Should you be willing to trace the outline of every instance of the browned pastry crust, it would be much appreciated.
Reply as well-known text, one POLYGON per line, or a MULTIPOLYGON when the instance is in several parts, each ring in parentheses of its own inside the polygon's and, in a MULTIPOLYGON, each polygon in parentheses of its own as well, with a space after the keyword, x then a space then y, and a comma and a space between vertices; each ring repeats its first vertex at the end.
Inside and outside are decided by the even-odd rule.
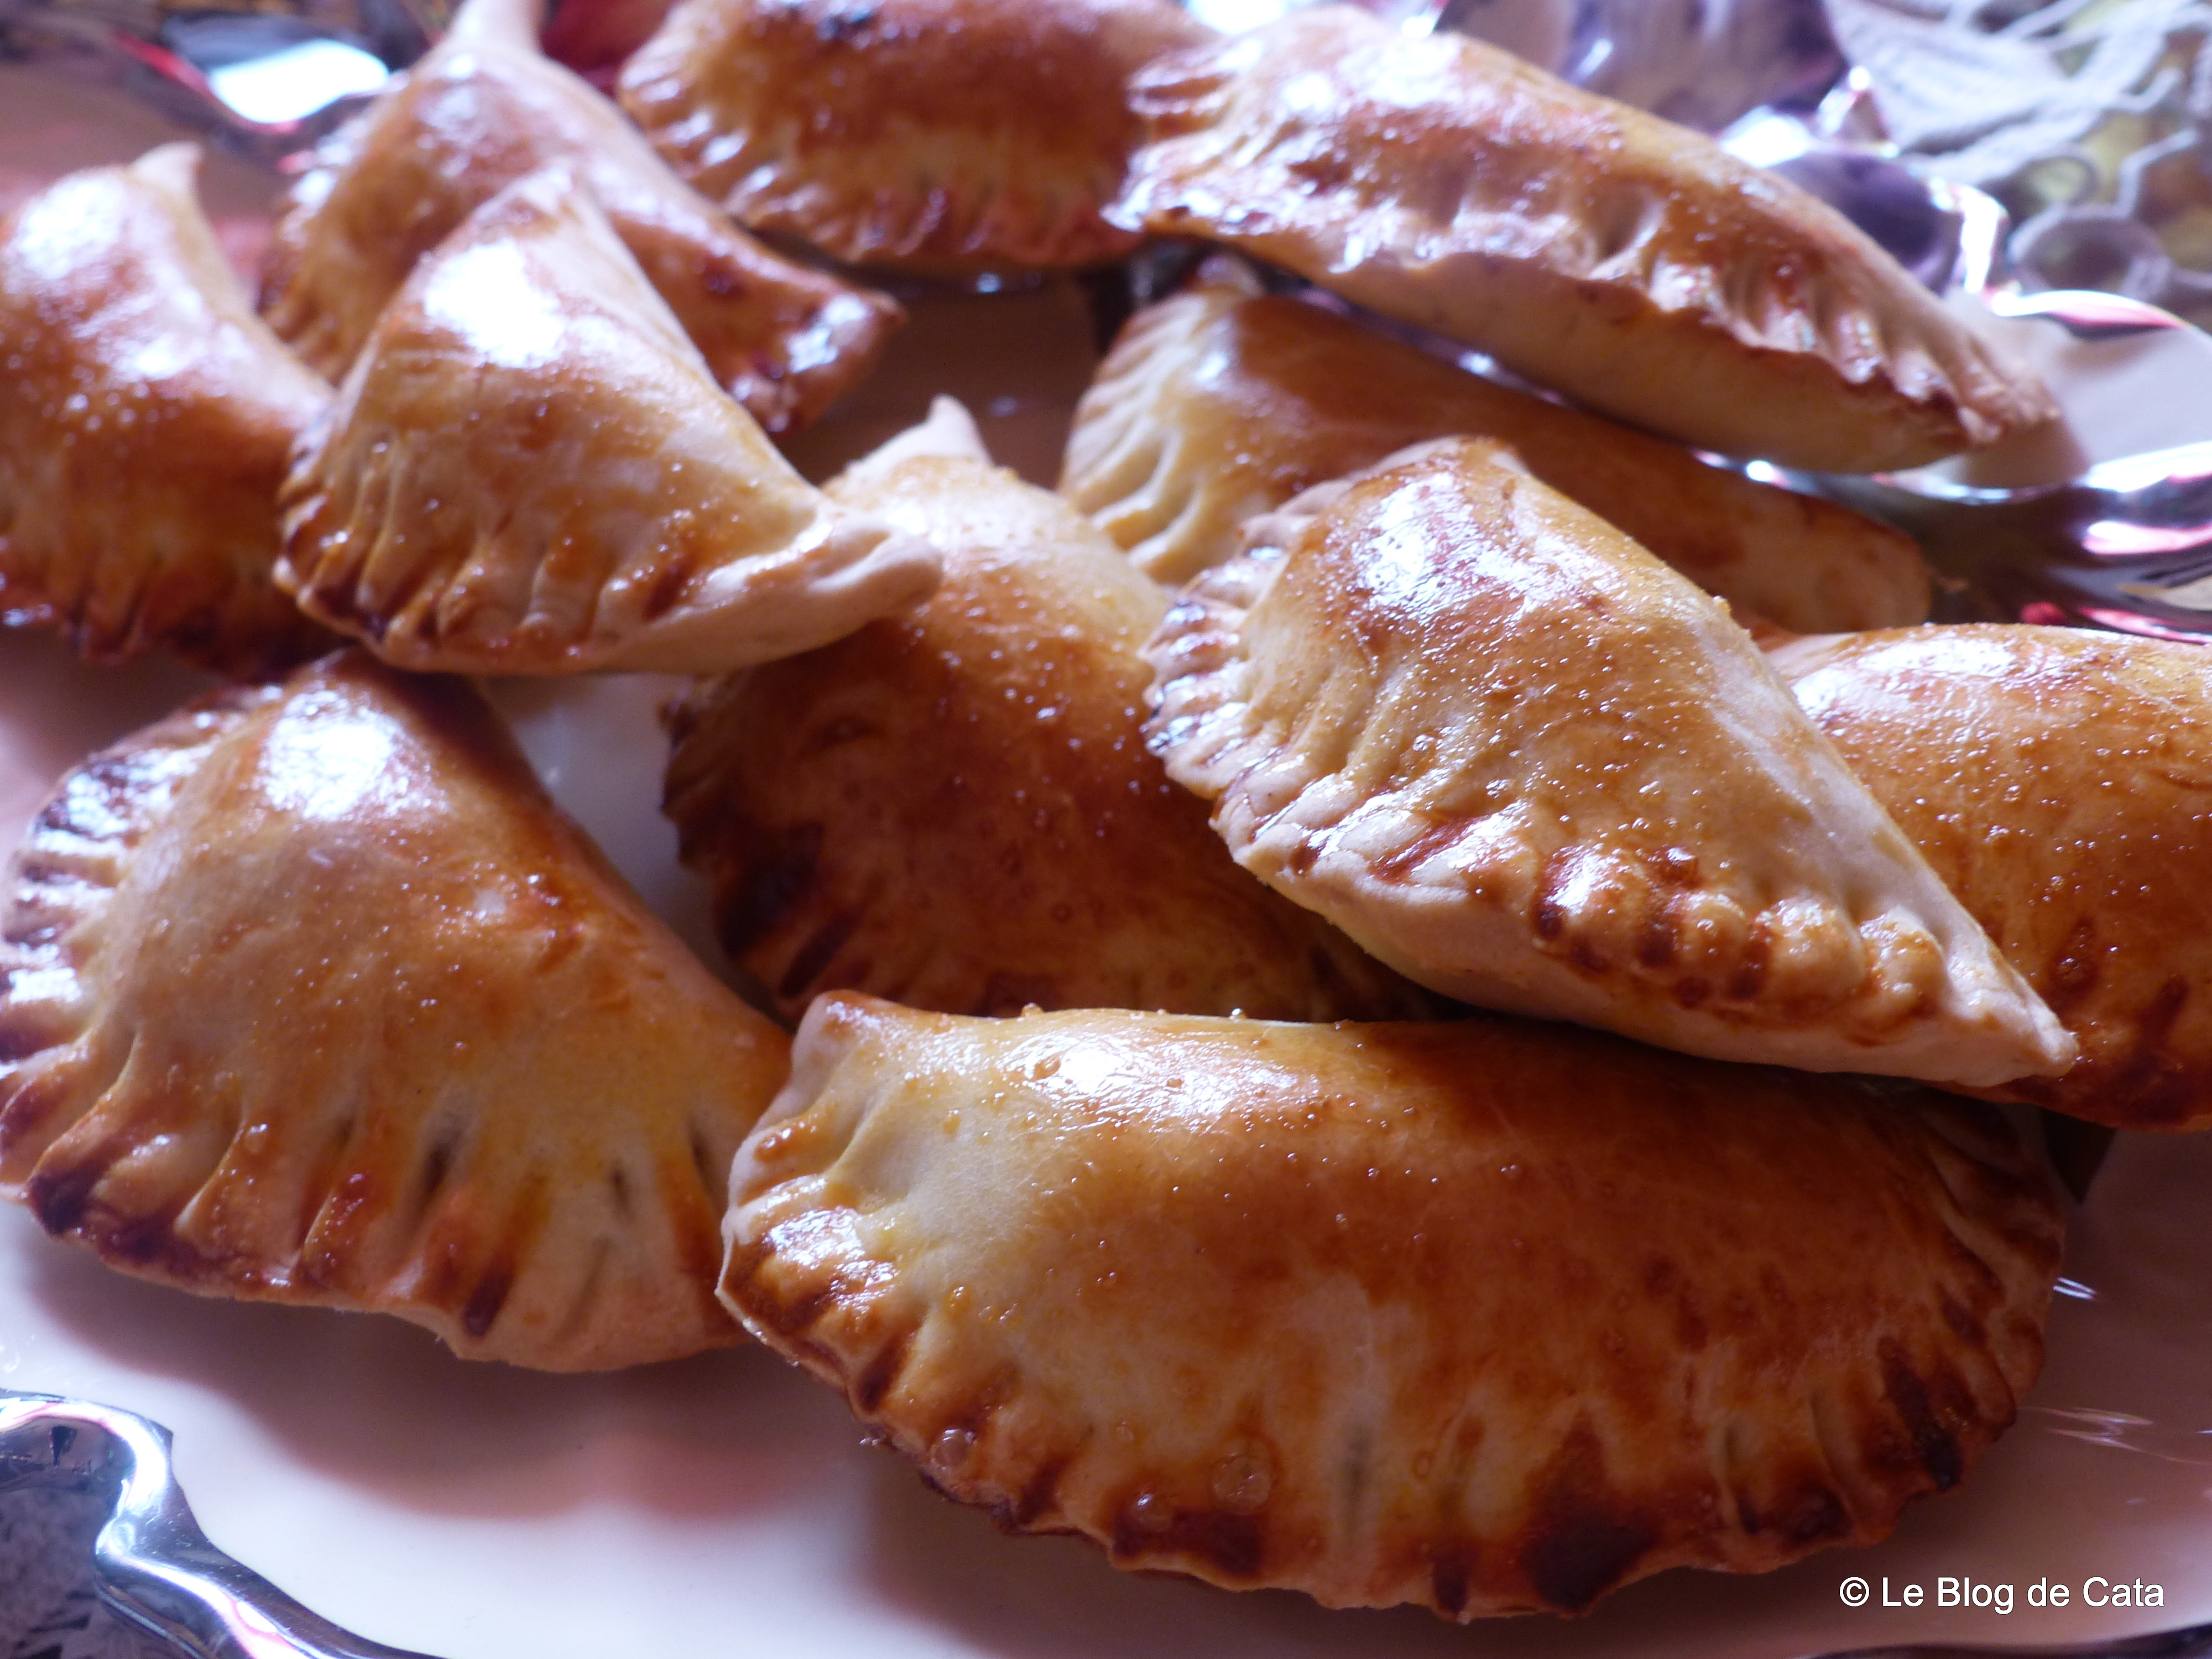
POLYGON ((1614 529, 1517 469, 1496 445, 1457 438, 1415 447, 1253 522, 1249 551, 1194 582, 1151 643, 1158 707, 1148 730, 1172 777, 1215 802, 1213 822, 1241 863, 1422 984, 1480 1005, 1583 1022, 1711 1057, 1987 1085, 2065 1070, 2074 1042, 1820 734, 1726 609, 1614 529))
POLYGON ((678 172, 747 225, 802 237, 842 259, 958 270, 1085 264, 1119 258, 1139 239, 1106 222, 1100 210, 1116 195, 1139 125, 1125 97, 1129 73, 1158 55, 1210 38, 1211 31, 1164 0, 685 0, 622 72, 620 101, 678 172))
POLYGON ((699 967, 547 799, 489 711, 463 683, 400 677, 356 651, 303 669, 289 684, 223 692, 157 724, 71 774, 35 823, 15 867, 0 963, 0 1182, 46 1225, 125 1271, 199 1292, 391 1313, 429 1328, 461 1354, 553 1370, 597 1369, 671 1358, 736 1338, 711 1296, 730 1156, 786 1074, 787 1040, 699 967))
POLYGON ((283 490, 286 549, 276 575, 311 615, 367 640, 398 666, 440 672, 558 673, 609 668, 707 673, 811 648, 920 598, 936 584, 937 556, 886 524, 836 508, 791 468, 743 409, 726 397, 579 180, 554 171, 521 180, 488 202, 412 271, 326 413, 304 436, 283 490))
POLYGON ((275 328, 332 380, 341 378, 412 267, 480 204, 510 184, 550 164, 568 165, 589 184, 629 250, 705 356, 714 376, 771 433, 801 427, 869 372, 901 313, 887 297, 791 262, 760 245, 673 175, 606 97, 539 52, 535 32, 538 0, 469 0, 442 43, 318 149, 276 220, 264 270, 263 303, 275 328))
POLYGON ((1991 1092, 2120 1127, 2179 1130, 2212 1127, 2212 662, 2202 647, 2081 630, 2007 625, 1909 629, 1794 643, 1772 657, 1802 703, 1945 881, 2080 1042, 2081 1059, 2063 1077, 2023 1079, 1991 1092))
POLYGON ((1286 297, 1265 297, 1237 261, 1217 255, 1192 289, 1133 317, 1079 406, 1060 489, 1157 580, 1176 585, 1234 555, 1243 520, 1280 506, 1304 489, 1369 465, 1416 441, 1459 434, 1506 442, 1534 476, 1610 521, 1732 606, 1803 633, 1872 628, 1924 621, 1931 601, 1928 569, 1911 538, 1836 505, 1705 465, 1681 448, 1607 421, 1519 393, 1321 308, 1286 297))
POLYGON ((946 582, 927 605, 819 650, 717 683, 681 717, 665 808, 681 830, 684 860, 712 878, 722 941, 794 1019, 818 991, 850 987, 956 1013, 1011 1012, 1024 1007, 1125 1006, 1320 1019, 1419 1012, 1425 999, 1340 934, 1238 869, 1207 825, 1202 804, 1171 783, 1141 741, 1146 667, 1137 651, 1164 610, 1164 596, 1063 502, 975 457, 920 453, 864 466, 831 487, 832 496, 927 538, 946 558, 946 582))
POLYGON ((1009 1528, 1086 1534, 1124 1567, 1180 1571, 1230 1588, 1296 1588, 1331 1606, 1424 1605, 1451 1617, 1583 1609, 1607 1590, 1672 1566, 1764 1571, 1829 1546, 1881 1539, 1913 1496, 1954 1486, 2012 1418, 2037 1370, 2061 1226, 2052 1188, 1997 1114, 1915 1091, 1690 1060, 1557 1026, 1501 1020, 1323 1027, 1087 1011, 978 1022, 840 995, 817 1003, 797 1039, 793 1080, 738 1157, 722 1296, 753 1334, 825 1380, 945 1492, 988 1507, 1009 1528))
POLYGON ((1160 234, 1200 235, 1231 243, 1380 311, 1441 331, 1600 411, 1703 447, 1825 470, 1870 471, 1918 465, 2050 419, 2056 407, 2030 375, 2000 363, 1974 335, 1842 216, 1782 179, 1736 161, 1707 137, 1558 81, 1497 49, 1450 32, 1414 39, 1356 7, 1302 9, 1265 28, 1163 59, 1133 78, 1131 95, 1151 125, 1115 216, 1160 234))
POLYGON ((195 198, 198 148, 179 143, 153 151, 131 166, 94 168, 64 178, 0 223, 0 608, 9 623, 57 628, 88 659, 118 661, 163 647, 216 672, 247 675, 300 660, 331 642, 270 580, 279 541, 275 496, 292 441, 330 399, 330 388, 298 363, 256 317, 195 198))

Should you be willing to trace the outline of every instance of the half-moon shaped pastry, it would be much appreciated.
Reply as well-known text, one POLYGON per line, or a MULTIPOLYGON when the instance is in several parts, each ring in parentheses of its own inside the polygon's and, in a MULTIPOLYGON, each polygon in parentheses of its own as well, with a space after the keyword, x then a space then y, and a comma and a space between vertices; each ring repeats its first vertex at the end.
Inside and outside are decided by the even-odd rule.
POLYGON ((799 236, 842 259, 956 270, 1094 264, 1128 253, 1139 238, 1108 224, 1100 210, 1117 192, 1140 126, 1126 98, 1128 75, 1157 56, 1211 38, 1212 30, 1164 0, 684 0, 623 70, 622 105, 680 173, 749 226, 799 236))
POLYGON ((2002 1430, 2037 1371, 2061 1228, 2052 1190, 1998 1114, 1926 1094, 1686 1059, 1564 1028, 1504 1020, 1327 1027, 1087 1011, 980 1022, 838 995, 817 1003, 798 1036, 793 1079, 737 1158, 722 1296, 751 1332, 828 1382, 944 1492, 987 1507, 1009 1528, 1086 1534, 1125 1567, 1180 1571, 1229 1588, 1295 1588, 1332 1607, 1419 1603, 1453 1618, 1584 1608, 1607 1591, 1671 1566, 1764 1571, 1826 1547, 1881 1539, 1911 1497, 1954 1486, 2002 1430))
POLYGON ((591 186, 620 236, 704 356, 713 374, 769 432, 801 426, 868 373, 901 313, 888 298, 793 263, 763 246, 673 175, 607 98, 538 50, 536 30, 541 0, 467 0, 442 42, 316 151, 276 223, 264 270, 263 304, 275 328, 333 380, 341 378, 412 267, 484 201, 521 178, 550 165, 567 165, 591 186))
POLYGON ((402 677, 356 651, 302 669, 289 684, 217 693, 97 757, 64 781, 19 855, 7 911, 0 1031, 0 1182, 53 1232, 126 1272, 198 1292, 395 1314, 429 1328, 462 1355, 553 1370, 599 1369, 670 1358, 735 1340, 713 1296, 726 1170, 736 1146, 786 1076, 787 1040, 698 965, 548 799, 491 713, 462 682, 402 677))
POLYGON ((1267 296, 1235 261, 1217 257, 1191 289, 1133 317, 1078 407, 1060 489, 1157 580, 1178 584, 1234 555, 1243 520, 1280 506, 1304 489, 1367 466, 1416 441, 1461 434, 1506 442, 1534 475, 1620 527, 1696 582, 1742 610, 1804 633, 1917 623, 1928 616, 1931 582, 1912 539, 1843 507, 1706 465, 1673 444, 1504 387, 1309 303, 1267 296))
POLYGON ((1727 610, 1613 528, 1516 468, 1496 445, 1458 438, 1414 447, 1352 479, 1319 487, 1250 527, 1251 550, 1194 582, 1147 648, 1157 674, 1152 739, 1174 778, 1214 802, 1213 823, 1241 863, 1421 983, 1480 1005, 1584 1022, 1697 1054, 1982 1085, 2065 1070, 2074 1042, 1813 726, 1727 610))
POLYGON ((811 648, 920 598, 935 585, 939 562, 924 544, 830 504, 785 462, 750 417, 725 395, 578 179, 551 171, 510 185, 416 268, 349 374, 334 405, 304 439, 283 489, 285 550, 277 576, 316 617, 369 641, 387 661, 420 670, 514 674, 622 669, 707 673, 811 648))
POLYGON ((1425 1012, 1427 999, 1334 930, 1241 871, 1207 826, 1203 805, 1172 783, 1143 744, 1144 644, 1166 606, 1164 595, 1061 500, 991 465, 955 404, 941 398, 939 416, 831 483, 831 497, 928 539, 945 557, 945 582, 927 604, 828 646, 713 684, 679 716, 665 808, 680 829, 684 860, 711 878, 721 941, 793 1019, 821 990, 852 988, 957 1013, 1013 1012, 1024 1007, 1120 1006, 1320 1019, 1425 1012))
POLYGON ((1785 180, 1738 161, 1705 137, 1559 81, 1498 50, 1449 31, 1417 39, 1354 7, 1299 9, 1276 24, 1160 60, 1135 76, 1131 94, 1151 125, 1115 216, 1159 234, 1208 236, 1273 261, 1354 301, 1479 347, 1510 368, 1601 412, 1704 448, 1850 472, 1915 465, 2051 418, 2056 408, 2032 377, 1998 361, 1973 333, 1845 219, 1785 180))
POLYGON ((279 542, 276 495, 294 438, 330 400, 330 388, 294 359, 256 316, 195 198, 198 147, 180 143, 154 150, 131 166, 99 167, 69 175, 24 204, 0 227, 0 608, 9 623, 55 627, 87 658, 119 661, 161 647, 217 672, 249 675, 313 654, 330 641, 270 580, 279 542))
POLYGON ((2081 1058, 2063 1078, 2023 1078, 1992 1092, 2124 1128, 2195 1129, 2212 1127, 2212 659, 2199 647, 2069 629, 1973 625, 1800 641, 1771 657, 1802 703, 1947 884, 2078 1040, 2081 1058))

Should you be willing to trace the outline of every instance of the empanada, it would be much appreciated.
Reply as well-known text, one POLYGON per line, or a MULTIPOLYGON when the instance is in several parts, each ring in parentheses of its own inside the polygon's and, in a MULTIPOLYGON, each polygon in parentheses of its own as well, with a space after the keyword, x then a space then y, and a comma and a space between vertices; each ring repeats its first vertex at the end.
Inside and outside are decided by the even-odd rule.
POLYGON ((1150 645, 1158 706, 1148 729, 1172 776, 1216 803, 1212 819, 1240 862, 1420 982, 1477 1004, 1596 1024, 1695 1054, 1984 1085, 2064 1070, 2074 1042, 1814 728, 1725 608, 1596 517, 1518 470, 1496 445, 1458 438, 1414 447, 1352 479, 1319 487, 1249 528, 1251 550, 1194 582, 1150 645))
POLYGON ((957 270, 1073 265, 1110 260, 1133 250, 1139 237, 1106 223, 1100 210, 1116 194, 1139 125, 1126 99, 1127 76, 1155 56, 1211 38, 1211 30, 1164 0, 684 0, 623 70, 620 101, 676 169, 745 224, 801 237, 842 259, 957 270))
POLYGON ((1948 886, 2078 1039, 2081 1058, 2063 1078, 2024 1078, 1993 1092, 2119 1127, 2176 1129, 2212 1127, 2212 660, 2201 647, 2083 630, 2010 625, 1924 629, 1796 641, 1772 656, 1801 702, 1948 886))
POLYGON ((285 551, 277 575, 313 616, 368 640, 386 659, 411 669, 495 673, 553 673, 610 667, 705 673, 812 647, 921 597, 936 583, 937 556, 887 524, 835 508, 784 461, 750 416, 724 394, 578 179, 553 171, 507 187, 416 266, 350 372, 334 406, 305 438, 283 489, 285 551))
POLYGON ((1424 995, 1237 866, 1207 825, 1202 804, 1171 783, 1142 742, 1146 665, 1137 653, 1165 609, 1165 596, 1060 499, 992 467, 956 406, 942 399, 939 416, 830 485, 832 499, 887 518, 939 548, 946 581, 927 604, 825 647, 717 683, 681 716, 666 796, 687 861, 713 879, 721 940, 794 1018, 822 989, 854 988, 957 1013, 1104 1006, 1322 1019, 1421 1012, 1424 995))
POLYGON ((333 380, 341 378, 414 265, 483 202, 515 180, 552 164, 567 165, 591 186, 620 236, 702 353, 714 375, 772 433, 804 424, 870 370, 900 312, 886 297, 793 263, 762 246, 673 175, 609 100, 538 48, 538 0, 467 0, 441 44, 317 150, 276 220, 264 271, 264 306, 276 329, 333 380))
POLYGON ((786 1038, 700 967, 546 798, 495 719, 464 683, 401 677, 357 650, 302 669, 289 684, 218 693, 125 742, 70 775, 36 822, 14 872, 0 1010, 0 1182, 54 1234, 85 1244, 117 1268, 199 1292, 391 1313, 429 1328, 462 1355, 566 1370, 667 1358, 735 1339, 713 1299, 717 1225, 733 1150, 787 1073, 786 1038))
POLYGON ((154 150, 131 166, 98 167, 70 175, 21 206, 0 228, 0 608, 9 623, 58 628, 85 657, 116 661, 163 646, 216 671, 247 675, 311 655, 331 642, 270 580, 279 541, 275 497, 293 439, 331 398, 330 388, 294 359, 255 315, 195 198, 198 147, 180 143, 154 150))
POLYGON ((737 1158, 722 1296, 750 1331, 832 1385, 942 1492, 986 1506, 1009 1528, 1082 1533, 1127 1567, 1181 1571, 1230 1588, 1296 1588, 1333 1607, 1418 1603, 1458 1619, 1532 1610, 1578 1612, 1609 1589, 1674 1565, 1763 1571, 1828 1546, 1880 1539, 1914 1495, 1952 1488, 2008 1423, 2037 1370, 2061 1227, 2052 1189, 1998 1114, 1910 1091, 1691 1060, 1568 1029, 1505 1020, 1327 1027, 1085 1011, 980 1022, 838 995, 815 1006, 795 1045, 793 1078, 737 1158))
POLYGON ((1802 632, 1872 628, 1923 621, 1931 602, 1928 571, 1911 538, 1844 508, 1703 464, 1677 446, 1508 389, 1359 325, 1288 297, 1267 297, 1236 261, 1217 256, 1192 289, 1134 316, 1079 406, 1060 489, 1158 580, 1178 584, 1234 555, 1242 523, 1313 485, 1370 465, 1416 441, 1458 434, 1505 441, 1534 475, 1619 526, 1698 584, 1745 610, 1802 632))
POLYGON ((1843 216, 1782 179, 1739 162, 1707 137, 1557 80, 1498 50, 1452 32, 1418 39, 1355 7, 1302 9, 1267 27, 1161 60, 1134 77, 1131 94, 1151 125, 1115 216, 1134 228, 1225 240, 1377 310, 1440 331, 1597 410, 1703 447, 1821 470, 1869 471, 1915 465, 2051 418, 2056 408, 2027 372, 2008 365, 1843 216))

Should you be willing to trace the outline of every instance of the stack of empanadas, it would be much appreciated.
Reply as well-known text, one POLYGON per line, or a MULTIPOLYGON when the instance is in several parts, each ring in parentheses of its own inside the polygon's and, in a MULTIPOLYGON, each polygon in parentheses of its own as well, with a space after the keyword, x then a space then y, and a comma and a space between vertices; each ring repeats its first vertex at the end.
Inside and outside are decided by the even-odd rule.
POLYGON ((1906 537, 1708 462, 1687 446, 1834 468, 1887 467, 2000 439, 2048 416, 2049 399, 1833 214, 1690 135, 1449 36, 1416 41, 1344 6, 1221 38, 1162 0, 682 1, 621 76, 623 112, 539 52, 528 0, 471 0, 447 40, 318 154, 282 212, 258 321, 198 217, 181 151, 63 181, 0 236, 0 347, 35 370, 0 385, 0 575, 8 607, 105 656, 162 644, 247 675, 79 768, 32 829, 0 927, 0 1182, 53 1233, 185 1289, 398 1314, 471 1356, 570 1370, 666 1358, 750 1334, 828 1381, 933 1484, 1016 1528, 1081 1532, 1124 1565, 1452 1616, 1568 1611, 1671 1565, 1747 1572, 1885 1534, 1913 1496, 1955 1486, 2010 1421, 2039 1366, 2063 1203, 2011 1101, 2133 1128, 2211 1126, 2212 670, 2186 647, 2023 627, 1928 628, 1930 579, 1906 537), (1238 247, 1129 320, 1078 411, 1057 493, 998 468, 957 404, 819 484, 775 446, 871 367, 896 307, 754 241, 738 222, 837 258, 974 277, 1101 263, 1166 232, 1238 247), (738 995, 691 957, 550 803, 477 691, 453 678, 617 670, 684 672, 664 805, 713 896, 738 995), (1468 345, 1535 385, 1476 374, 1468 345))

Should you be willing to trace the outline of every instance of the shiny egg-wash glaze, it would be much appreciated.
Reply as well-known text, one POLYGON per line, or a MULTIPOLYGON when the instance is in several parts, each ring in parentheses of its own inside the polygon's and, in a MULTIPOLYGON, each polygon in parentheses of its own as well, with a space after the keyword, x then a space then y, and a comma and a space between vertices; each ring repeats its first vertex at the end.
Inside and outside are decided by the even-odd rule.
POLYGON ((272 581, 279 541, 275 497, 295 439, 330 403, 331 389, 293 357, 254 314, 195 197, 198 148, 177 143, 153 151, 130 167, 90 168, 60 179, 0 223, 0 605, 10 623, 34 623, 64 631, 76 651, 95 660, 125 659, 164 647, 220 672, 250 674, 287 665, 334 644, 272 581))
POLYGON ((1295 1588, 1332 1607, 1418 1603, 1451 1617, 1583 1609, 1607 1590, 1672 1566, 1764 1571, 1827 1546, 1879 1540, 1913 1496, 1954 1487, 2007 1423, 2040 1364, 2042 1323, 2058 1261, 2059 1212, 2049 1181, 1997 1114, 1926 1093, 1692 1060, 1566 1028, 1486 1017, 1432 1024, 1304 1026, 1089 1011, 983 1022, 837 995, 817 1003, 796 1041, 792 1083, 745 1144, 734 1170, 724 1298, 753 1333, 830 1383, 936 1486, 1021 1530, 1080 1532, 1127 1567, 1177 1570, 1229 1588, 1295 1588))
POLYGON ((1475 346, 1516 372, 1604 413, 1698 447, 1824 471, 1873 471, 1917 465, 2051 418, 2056 409, 2033 376, 2007 365, 1848 220, 1784 179, 1738 161, 1706 137, 1564 83, 1496 49, 1454 33, 1415 39, 1356 7, 1336 5, 1297 11, 1277 23, 1161 60, 1133 78, 1133 98, 1151 125, 1116 216, 1158 234, 1202 235, 1272 261, 1350 299, 1475 346))
POLYGON ((795 1019, 818 991, 852 988, 954 1013, 1011 1013, 1032 1002, 1045 1007, 1124 1006, 1314 1019, 1411 1016, 1426 1007, 1426 995, 1237 867, 1207 825, 1202 803, 1171 782, 1142 741, 1145 665, 1138 650, 1166 606, 1165 595, 1064 502, 972 455, 933 454, 861 466, 829 488, 832 499, 927 538, 946 558, 945 584, 924 605, 816 652, 761 667, 708 689, 684 715, 669 774, 667 810, 682 830, 684 860, 713 878, 722 940, 795 1019))
POLYGON ((47 1228, 124 1271, 198 1292, 392 1314, 430 1328, 461 1355, 562 1371, 650 1363, 736 1340, 711 1294, 730 1156, 786 1074, 787 1039, 705 971, 554 807, 490 712, 463 683, 398 675, 357 650, 307 666, 286 684, 222 692, 148 729, 73 772, 36 822, 12 878, 0 1017, 0 1182, 47 1228))
POLYGON ((315 153, 277 218, 264 269, 264 304, 275 328, 333 380, 341 378, 410 270, 479 205, 514 181, 549 166, 567 165, 594 192, 631 252, 726 386, 769 432, 803 426, 869 372, 901 313, 887 298, 787 260, 758 243, 672 174, 608 99, 538 49, 538 0, 468 0, 442 43, 315 153))
POLYGON ((2124 1128, 2184 1130, 2212 1127, 2212 658, 2201 647, 2083 630, 2013 625, 1896 630, 1798 641, 1772 653, 1802 704, 1954 892, 2079 1041, 2081 1058, 2063 1077, 2021 1079, 1988 1092, 2124 1128))

